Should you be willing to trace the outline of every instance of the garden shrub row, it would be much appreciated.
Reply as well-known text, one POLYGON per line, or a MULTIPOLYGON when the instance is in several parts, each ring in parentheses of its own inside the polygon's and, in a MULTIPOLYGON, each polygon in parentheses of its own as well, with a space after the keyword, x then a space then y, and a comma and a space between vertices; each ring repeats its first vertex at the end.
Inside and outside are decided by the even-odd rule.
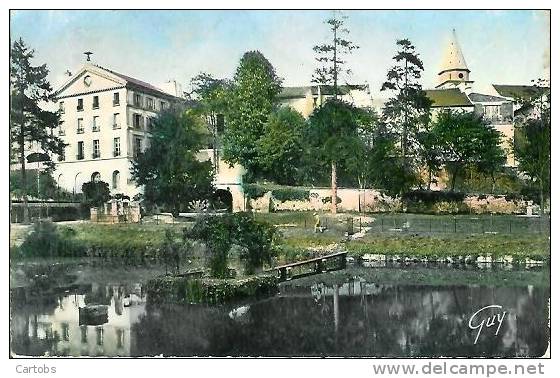
POLYGON ((258 184, 244 184, 243 189, 246 197, 250 199, 257 199, 263 196, 270 191, 275 199, 281 202, 290 201, 304 201, 309 200, 310 192, 309 190, 296 187, 274 187, 258 184))

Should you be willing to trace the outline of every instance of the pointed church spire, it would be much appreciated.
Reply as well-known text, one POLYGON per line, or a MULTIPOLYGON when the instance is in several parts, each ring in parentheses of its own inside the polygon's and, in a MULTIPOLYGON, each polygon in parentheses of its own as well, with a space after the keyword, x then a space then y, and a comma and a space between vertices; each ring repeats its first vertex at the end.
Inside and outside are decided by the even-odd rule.
POLYGON ((439 74, 445 71, 458 70, 468 70, 467 64, 458 41, 455 29, 452 30, 452 35, 445 50, 441 64, 439 74))
POLYGON ((456 87, 460 84, 472 83, 469 79, 469 75, 470 71, 467 65, 460 46, 455 29, 453 29, 452 34, 445 47, 438 75, 438 88, 443 87, 456 87))

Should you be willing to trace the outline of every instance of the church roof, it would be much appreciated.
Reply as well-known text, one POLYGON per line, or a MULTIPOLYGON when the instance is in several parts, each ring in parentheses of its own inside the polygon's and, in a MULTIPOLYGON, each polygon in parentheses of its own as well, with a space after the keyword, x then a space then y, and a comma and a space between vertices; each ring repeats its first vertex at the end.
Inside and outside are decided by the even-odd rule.
POLYGON ((469 99, 474 103, 475 102, 503 102, 508 101, 506 98, 495 96, 478 93, 472 93, 468 94, 469 99))
POLYGON ((431 107, 467 107, 474 106, 466 94, 462 92, 457 88, 453 88, 451 89, 441 89, 425 90, 427 96, 432 102, 431 107))
POLYGON ((452 34, 444 52, 442 61, 440 67, 439 74, 447 71, 456 70, 465 70, 471 72, 468 68, 464 57, 461 49, 454 28, 452 34))
POLYGON ((525 85, 506 85, 492 84, 492 85, 499 95, 510 98, 528 99, 537 95, 543 94, 547 94, 551 89, 547 87, 540 87, 525 85))

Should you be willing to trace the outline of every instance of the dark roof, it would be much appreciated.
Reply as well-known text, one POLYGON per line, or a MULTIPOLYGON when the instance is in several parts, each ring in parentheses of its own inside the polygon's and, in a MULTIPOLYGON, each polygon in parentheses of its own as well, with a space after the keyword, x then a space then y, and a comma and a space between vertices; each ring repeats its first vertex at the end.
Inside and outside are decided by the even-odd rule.
POLYGON ((493 86, 498 93, 502 96, 511 98, 528 99, 537 95, 550 93, 550 87, 542 87, 523 85, 503 85, 493 84, 493 86))
POLYGON ((457 88, 450 89, 443 89, 425 90, 427 96, 432 102, 432 107, 457 107, 474 106, 470 101, 467 95, 462 92, 457 88))
MULTIPOLYGON (((281 92, 278 97, 281 98, 304 98, 310 91, 313 96, 318 95, 319 91, 319 85, 311 85, 313 86, 308 86, 286 87, 282 88, 281 92)), ((338 93, 342 95, 348 94, 352 90, 364 90, 368 87, 365 85, 356 85, 351 84, 347 85, 338 85, 338 93)), ((321 94, 329 96, 334 94, 334 87, 327 85, 320 85, 320 90, 321 94)))
POLYGON ((95 66, 99 68, 109 72, 127 81, 131 86, 140 88, 163 95, 169 97, 176 97, 148 83, 143 81, 114 71, 98 65, 95 66))
POLYGON ((508 101, 506 98, 489 95, 477 93, 471 93, 467 95, 472 102, 501 102, 508 101))
POLYGON ((301 87, 283 87, 278 97, 281 98, 302 98, 306 97, 306 94, 310 91, 310 87, 308 85, 307 87, 303 86, 301 87))
MULTIPOLYGON (((340 95, 348 94, 352 90, 364 90, 368 87, 365 85, 355 85, 350 84, 346 85, 338 85, 338 91, 340 95)), ((326 95, 334 95, 334 87, 327 85, 320 85, 321 94, 326 95)), ((311 86, 311 88, 313 95, 317 95, 319 90, 318 86, 316 84, 315 86, 311 86)))

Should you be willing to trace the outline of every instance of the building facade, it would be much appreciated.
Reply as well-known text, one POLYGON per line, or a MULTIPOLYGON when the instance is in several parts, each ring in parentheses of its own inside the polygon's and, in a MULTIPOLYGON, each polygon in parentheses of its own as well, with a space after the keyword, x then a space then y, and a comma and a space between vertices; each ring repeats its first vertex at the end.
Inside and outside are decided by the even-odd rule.
POLYGON ((94 180, 101 180, 108 183, 112 194, 122 193, 131 197, 139 193, 139 189, 131 179, 130 170, 132 160, 147 147, 153 120, 158 112, 181 100, 147 83, 92 64, 86 64, 83 68, 69 78, 55 94, 61 118, 57 133, 66 144, 65 153, 58 158, 53 176, 59 187, 73 193, 80 193, 83 183, 94 180))
MULTIPOLYGON (((279 102, 283 106, 289 106, 301 114, 304 118, 308 118, 315 109, 323 104, 328 100, 334 97, 334 87, 325 85, 311 85, 313 86, 284 87, 278 97, 279 102)), ((374 102, 370 90, 369 85, 339 85, 338 90, 339 98, 343 101, 350 103, 358 107, 363 108, 374 107, 374 102)))

